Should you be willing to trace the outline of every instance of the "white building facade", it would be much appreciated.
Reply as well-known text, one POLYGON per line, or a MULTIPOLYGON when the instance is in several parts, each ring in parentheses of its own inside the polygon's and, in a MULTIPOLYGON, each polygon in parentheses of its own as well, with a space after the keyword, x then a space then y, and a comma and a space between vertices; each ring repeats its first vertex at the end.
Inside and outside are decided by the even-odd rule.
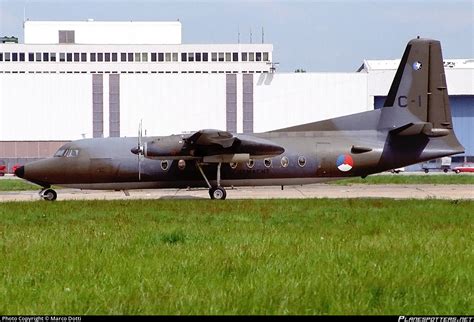
MULTIPOLYGON (((0 163, 15 164, 49 156, 64 142, 84 138, 118 136, 135 136, 141 119, 147 135, 168 135, 208 128, 214 128, 243 133, 260 132, 375 109, 388 91, 399 61, 366 61, 357 73, 284 73, 274 72, 272 44, 181 44, 181 24, 177 22, 25 22, 25 44, 0 44, 0 163)), ((457 61, 459 67, 447 67, 449 94, 467 98, 461 103, 467 106, 474 95, 473 77, 474 67, 469 61, 457 61)), ((474 128, 473 108, 461 107, 468 115, 461 121, 474 128)), ((465 139, 472 154, 466 155, 474 155, 474 142, 465 139)))

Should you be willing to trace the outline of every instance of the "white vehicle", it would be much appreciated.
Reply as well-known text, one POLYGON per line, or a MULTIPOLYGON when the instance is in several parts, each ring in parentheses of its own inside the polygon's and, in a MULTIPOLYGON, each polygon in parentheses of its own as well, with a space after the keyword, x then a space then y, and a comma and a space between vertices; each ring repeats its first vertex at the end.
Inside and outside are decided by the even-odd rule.
POLYGON ((451 164, 452 160, 451 157, 443 157, 443 158, 431 160, 423 163, 422 167, 425 173, 427 173, 431 170, 441 170, 446 173, 451 169, 451 164))

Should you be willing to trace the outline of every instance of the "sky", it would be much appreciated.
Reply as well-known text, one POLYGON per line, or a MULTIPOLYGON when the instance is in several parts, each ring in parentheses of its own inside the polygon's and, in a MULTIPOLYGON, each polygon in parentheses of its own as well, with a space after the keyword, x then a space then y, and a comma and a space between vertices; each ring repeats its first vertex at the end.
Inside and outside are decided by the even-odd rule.
POLYGON ((271 0, 209 0, 205 1, 177 0, 172 1, 148 0, 127 1, 105 0, 15 0, 0 0, 0 36, 18 36, 23 43, 23 23, 24 17, 30 20, 86 20, 91 18, 97 21, 182 21, 182 43, 237 43, 240 32, 240 43, 249 43, 252 32, 252 43, 262 43, 262 27, 265 43, 274 44, 273 61, 279 63, 278 71, 291 72, 297 69, 303 69, 309 72, 353 72, 362 64, 364 59, 393 59, 400 58, 408 41, 417 36, 441 40, 444 58, 474 58, 474 0, 435 1, 425 0, 375 1, 337 0, 333 1, 271 0))

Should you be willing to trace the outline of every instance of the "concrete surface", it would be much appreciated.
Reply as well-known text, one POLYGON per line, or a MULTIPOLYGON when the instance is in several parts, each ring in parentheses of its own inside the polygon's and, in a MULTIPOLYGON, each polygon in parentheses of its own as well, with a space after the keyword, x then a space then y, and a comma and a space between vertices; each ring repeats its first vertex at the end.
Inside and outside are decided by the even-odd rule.
MULTIPOLYGON (((311 198, 362 198, 425 199, 429 198, 444 199, 474 199, 474 187, 470 185, 433 185, 429 184, 411 185, 394 184, 384 185, 375 185, 357 184, 345 186, 332 184, 315 184, 302 186, 286 186, 283 191, 280 187, 240 187, 232 189, 227 189, 227 199, 263 199, 288 198, 292 199, 311 198)), ((173 189, 131 190, 128 197, 121 191, 99 191, 68 189, 58 189, 58 200, 105 200, 128 199, 209 199, 208 189, 173 189)), ((11 201, 32 201, 39 200, 38 191, 21 191, 19 192, 0 192, 0 202, 11 201)))

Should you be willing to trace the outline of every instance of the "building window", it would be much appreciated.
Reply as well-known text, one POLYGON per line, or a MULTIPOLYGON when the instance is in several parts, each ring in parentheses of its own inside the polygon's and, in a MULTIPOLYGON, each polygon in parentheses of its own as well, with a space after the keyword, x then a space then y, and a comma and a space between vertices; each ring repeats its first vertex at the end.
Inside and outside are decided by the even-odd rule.
POLYGON ((58 31, 59 35, 59 43, 75 43, 75 37, 74 30, 60 30, 58 31))
POLYGON ((217 53, 213 52, 212 54, 211 52, 211 60, 215 62, 216 60, 217 62, 217 53))
MULTIPOLYGON (((60 53, 60 62, 65 62, 65 53, 60 53)), ((92 60, 92 53, 91 55, 91 61, 95 61, 95 53, 94 56, 94 60, 92 60)))
POLYGON ((247 61, 248 59, 247 53, 245 52, 243 52, 241 53, 242 61, 247 61))
POLYGON ((10 61, 11 59, 11 54, 9 52, 5 52, 5 61, 10 61))
POLYGON ((159 62, 163 62, 164 60, 164 54, 162 53, 158 53, 157 57, 159 62))
POLYGON ((56 53, 52 52, 54 53, 50 53, 50 61, 52 62, 56 62, 56 53))
POLYGON ((189 62, 193 62, 194 60, 194 53, 188 53, 188 60, 189 62))
POLYGON ((80 60, 80 53, 74 53, 74 62, 79 62, 80 60))
POLYGON ((255 59, 254 60, 255 55, 252 51, 250 54, 249 52, 249 61, 254 61, 255 59))
POLYGON ((28 53, 28 61, 32 62, 33 60, 34 62, 34 53, 28 53))
POLYGON ((218 53, 218 60, 219 62, 223 62, 224 60, 224 54, 225 53, 222 52, 218 53))
POLYGON ((144 62, 148 62, 148 53, 142 53, 142 61, 144 62))
POLYGON ((121 53, 121 62, 126 62, 126 53, 121 53))
POLYGON ((103 62, 104 54, 102 53, 97 53, 97 61, 99 62, 103 62))
MULTIPOLYGON (((42 57, 41 53, 35 53, 35 61, 39 62, 43 60, 40 59, 42 58, 41 55, 42 57)), ((9 62, 10 58, 8 55, 8 60, 9 62)), ((6 58, 7 60, 7 55, 6 58)))
POLYGON ((135 53, 135 62, 140 62, 141 61, 141 57, 140 53, 135 53))
POLYGON ((96 53, 90 53, 90 62, 96 62, 96 53))
POLYGON ((19 53, 19 61, 25 61, 25 53, 19 53))
POLYGON ((232 53, 229 52, 225 53, 225 61, 231 61, 231 54, 232 53))
POLYGON ((18 53, 12 53, 11 57, 12 55, 12 61, 18 61, 18 53))
POLYGON ((128 53, 128 62, 133 62, 134 61, 133 58, 133 53, 128 53))
POLYGON ((48 62, 49 60, 49 53, 43 53, 43 59, 41 59, 45 62, 48 62))
POLYGON ((195 57, 196 62, 200 62, 202 60, 201 57, 201 53, 197 53, 196 52, 195 57))
POLYGON ((256 61, 261 61, 262 60, 262 56, 260 52, 257 52, 256 55, 256 61))
MULTIPOLYGON (((176 62, 178 61, 178 53, 172 53, 172 60, 176 62)), ((167 61, 169 61, 168 58, 167 61)))
POLYGON ((206 61, 207 63, 208 59, 208 53, 202 53, 202 61, 206 61))
POLYGON ((66 58, 67 62, 72 62, 72 53, 66 53, 66 58))
POLYGON ((151 60, 152 62, 156 62, 157 60, 157 54, 155 53, 151 53, 151 60))
POLYGON ((263 52, 263 61, 269 61, 269 56, 268 52, 263 52))
POLYGON ((237 60, 238 62, 238 54, 239 53, 236 52, 232 53, 232 61, 236 62, 237 60))
POLYGON ((110 62, 111 57, 110 54, 111 53, 105 53, 104 56, 104 61, 106 62, 110 62))
POLYGON ((112 60, 113 62, 117 62, 118 58, 117 60, 118 57, 118 54, 117 53, 113 53, 111 54, 112 60))
POLYGON ((83 62, 87 62, 87 53, 81 53, 81 61, 83 62))
POLYGON ((181 53, 181 60, 182 62, 186 62, 187 60, 187 54, 185 53, 181 53))

